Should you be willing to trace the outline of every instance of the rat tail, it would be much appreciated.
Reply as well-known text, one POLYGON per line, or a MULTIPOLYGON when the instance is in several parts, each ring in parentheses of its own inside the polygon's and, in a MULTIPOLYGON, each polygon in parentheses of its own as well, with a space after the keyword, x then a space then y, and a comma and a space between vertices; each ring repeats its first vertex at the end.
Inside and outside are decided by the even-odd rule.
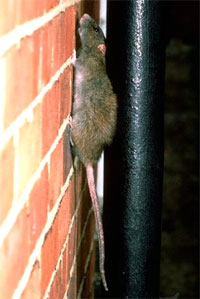
POLYGON ((94 176, 94 169, 92 165, 92 164, 89 163, 86 167, 87 177, 89 188, 90 194, 92 201, 94 213, 95 214, 96 228, 98 236, 99 246, 99 251, 100 259, 99 264, 102 281, 104 286, 105 290, 108 290, 106 281, 105 277, 104 262, 105 258, 104 241, 104 237, 102 223, 100 212, 99 204, 97 195, 96 190, 94 176))

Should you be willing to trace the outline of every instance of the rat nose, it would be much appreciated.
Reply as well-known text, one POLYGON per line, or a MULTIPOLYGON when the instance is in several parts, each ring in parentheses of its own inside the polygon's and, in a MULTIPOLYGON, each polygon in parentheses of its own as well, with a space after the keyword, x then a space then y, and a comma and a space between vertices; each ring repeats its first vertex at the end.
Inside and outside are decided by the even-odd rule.
POLYGON ((87 14, 83 14, 83 15, 80 20, 80 23, 81 25, 84 20, 89 20, 90 18, 91 17, 87 14))
POLYGON ((89 19, 91 17, 89 15, 85 13, 86 14, 83 14, 82 18, 85 19, 89 19))

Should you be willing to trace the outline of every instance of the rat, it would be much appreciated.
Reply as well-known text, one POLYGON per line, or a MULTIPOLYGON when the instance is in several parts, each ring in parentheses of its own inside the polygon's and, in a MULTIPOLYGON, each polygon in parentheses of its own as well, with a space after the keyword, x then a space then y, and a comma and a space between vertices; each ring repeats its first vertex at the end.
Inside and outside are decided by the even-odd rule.
POLYGON ((114 92, 110 81, 106 72, 106 63, 105 59, 106 47, 104 34, 93 18, 86 14, 81 17, 79 32, 81 42, 81 46, 78 57, 75 62, 74 89, 74 99, 72 113, 72 117, 70 121, 71 133, 71 141, 74 153, 84 165, 86 169, 88 184, 94 212, 99 245, 99 264, 102 281, 105 289, 108 290, 105 275, 104 264, 105 256, 103 228, 95 182, 94 168, 98 161, 105 146, 110 145, 115 134, 117 118, 117 98, 114 92))

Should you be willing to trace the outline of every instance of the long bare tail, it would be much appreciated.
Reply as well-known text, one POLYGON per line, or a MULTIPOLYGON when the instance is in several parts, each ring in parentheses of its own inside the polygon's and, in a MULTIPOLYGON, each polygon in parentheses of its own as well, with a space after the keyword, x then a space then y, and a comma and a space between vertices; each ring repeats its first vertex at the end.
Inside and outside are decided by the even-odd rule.
POLYGON ((94 169, 92 165, 93 164, 88 164, 86 168, 88 182, 89 188, 90 193, 92 201, 94 213, 95 213, 96 227, 97 232, 98 236, 99 246, 99 253, 100 259, 99 264, 102 281, 104 286, 105 290, 109 290, 108 289, 105 277, 104 263, 105 257, 104 241, 104 237, 102 223, 100 212, 99 203, 96 191, 94 175, 94 169))

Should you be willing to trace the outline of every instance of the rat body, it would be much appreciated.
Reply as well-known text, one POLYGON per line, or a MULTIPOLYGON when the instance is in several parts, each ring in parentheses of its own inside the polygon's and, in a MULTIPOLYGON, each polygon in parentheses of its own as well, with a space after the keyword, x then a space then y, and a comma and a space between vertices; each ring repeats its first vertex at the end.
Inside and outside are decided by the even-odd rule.
POLYGON ((105 255, 104 250, 104 236, 97 194, 96 191, 94 173, 94 167, 98 161, 105 145, 109 145, 112 141, 116 129, 117 111, 117 99, 114 93, 109 79, 106 72, 105 57, 105 39, 102 31, 93 19, 85 13, 80 20, 80 25, 79 32, 82 46, 78 57, 75 63, 75 71, 74 98, 71 127, 71 138, 75 155, 77 155, 86 168, 88 183, 94 211, 99 244, 100 260, 99 264, 102 281, 106 290, 108 290, 105 277, 104 264, 105 255))

